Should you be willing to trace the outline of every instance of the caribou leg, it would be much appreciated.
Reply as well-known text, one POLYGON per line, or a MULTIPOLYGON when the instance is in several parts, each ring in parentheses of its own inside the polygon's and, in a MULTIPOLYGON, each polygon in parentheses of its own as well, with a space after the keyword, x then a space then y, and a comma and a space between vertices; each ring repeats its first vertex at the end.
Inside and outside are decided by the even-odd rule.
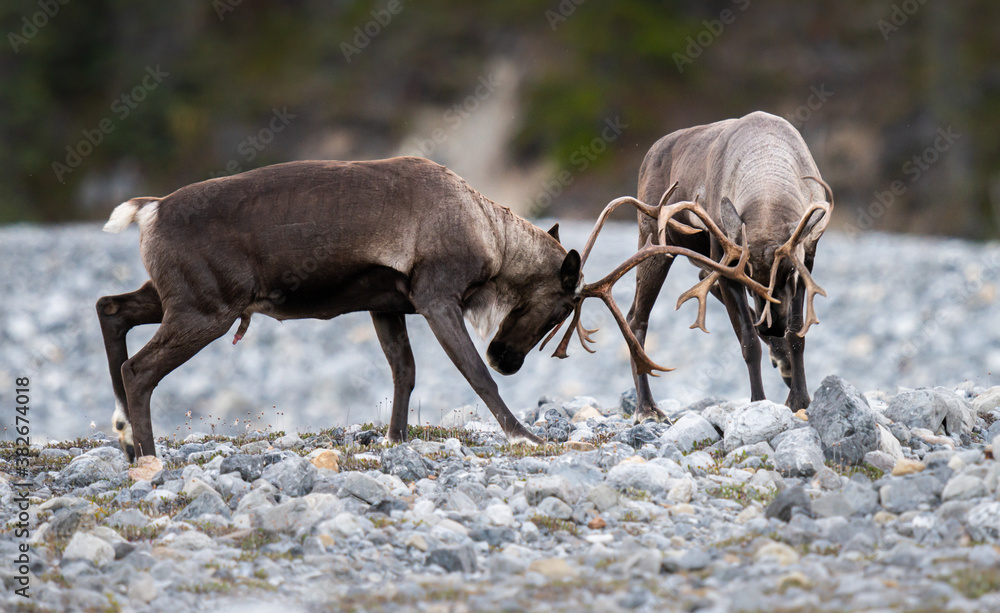
POLYGON ((807 408, 810 403, 806 380, 804 362, 804 352, 805 338, 799 335, 799 331, 803 328, 803 311, 806 294, 806 288, 804 284, 798 284, 792 303, 785 338, 789 349, 788 353, 791 367, 791 378, 790 391, 785 403, 792 411, 807 408))
POLYGON ((150 398, 153 390, 165 376, 181 365, 214 340, 225 334, 245 308, 241 307, 208 315, 195 308, 165 308, 162 323, 148 343, 134 356, 126 361, 121 368, 136 456, 156 455, 150 415, 150 398))
MULTIPOLYGON (((644 261, 636 267, 636 285, 635 296, 627 318, 628 324, 639 343, 644 348, 650 313, 669 271, 674 258, 662 257, 654 257, 644 261)), ((632 374, 637 393, 637 403, 635 415, 636 424, 649 420, 670 423, 666 415, 657 407, 652 395, 647 374, 640 374, 636 367, 635 360, 631 359, 632 374)))
POLYGON ((754 324, 754 320, 748 304, 745 290, 742 284, 724 278, 719 281, 721 288, 721 294, 735 332, 740 343, 743 357, 748 369, 751 389, 751 401, 765 400, 761 371, 761 359, 762 353, 759 339, 754 324))
POLYGON ((122 366, 128 358, 126 335, 135 326, 144 324, 161 323, 163 315, 163 308, 158 294, 151 282, 147 281, 139 290, 125 294, 102 297, 97 303, 97 310, 105 344, 116 405, 112 426, 114 430, 119 436, 119 441, 130 462, 135 459, 135 448, 129 441, 130 436, 129 416, 125 388, 122 377, 122 366))
POLYGON ((415 385, 415 364, 408 336, 405 320, 405 315, 397 313, 380 313, 372 312, 371 314, 378 339, 391 368, 394 386, 393 406, 388 431, 388 439, 393 442, 405 441, 407 437, 408 407, 410 396, 415 385))
POLYGON ((426 319, 433 333, 444 349, 446 353, 494 415, 508 439, 513 443, 524 442, 541 445, 541 440, 529 431, 515 418, 501 398, 496 384, 472 341, 465 326, 461 309, 456 302, 442 302, 438 301, 422 306, 417 304, 417 309, 426 319))

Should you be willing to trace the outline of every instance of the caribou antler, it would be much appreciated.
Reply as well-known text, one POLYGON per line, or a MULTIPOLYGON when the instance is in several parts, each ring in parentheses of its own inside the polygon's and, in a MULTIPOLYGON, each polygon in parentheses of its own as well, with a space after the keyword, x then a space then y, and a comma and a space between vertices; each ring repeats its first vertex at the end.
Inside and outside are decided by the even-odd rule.
MULTIPOLYGON (((581 256, 581 269, 586 262, 600 232, 610 215, 619 207, 626 204, 633 206, 639 211, 654 219, 659 219, 663 204, 678 187, 678 183, 674 182, 664 193, 656 207, 651 206, 635 198, 629 197, 620 197, 610 202, 601 213, 588 239, 581 256)), ((573 332, 577 332, 582 348, 591 353, 595 352, 586 343, 594 343, 592 336, 598 329, 589 330, 582 325, 580 308, 578 304, 566 336, 557 348, 552 357, 566 358, 569 338, 573 332)), ((702 231, 670 219, 670 227, 683 234, 695 234, 702 231)), ((540 352, 559 330, 564 322, 560 322, 544 340, 539 348, 540 352)))
MULTIPOLYGON (((832 191, 826 183, 817 177, 807 176, 802 179, 809 179, 817 182, 823 187, 830 202, 814 203, 803 215, 789 240, 775 251, 772 265, 768 291, 770 295, 776 287, 778 270, 783 259, 788 258, 804 284, 806 289, 806 316, 802 327, 796 334, 803 338, 811 325, 819 322, 814 310, 814 299, 816 294, 827 296, 826 291, 815 282, 805 264, 795 251, 803 239, 804 232, 813 214, 818 211, 822 211, 822 217, 816 224, 823 224, 817 228, 821 235, 829 221, 833 204, 832 191)), ((769 327, 771 322, 770 302, 763 307, 761 316, 756 324, 757 326, 766 321, 769 327)))
MULTIPOLYGON (((664 203, 678 187, 678 183, 674 182, 663 194, 657 206, 653 207, 635 198, 629 197, 620 197, 610 202, 601 213, 588 239, 581 256, 581 269, 586 262, 593 247, 597 237, 610 215, 615 210, 622 205, 627 204, 631 205, 649 217, 658 221, 661 217, 664 203)), ((695 234, 701 232, 699 228, 694 228, 671 219, 671 228, 683 234, 695 234)), ((664 222, 663 228, 667 227, 664 222)))
MULTIPOLYGON (((718 262, 701 254, 679 246, 654 245, 650 235, 645 246, 601 280, 584 286, 580 292, 580 299, 576 306, 573 321, 553 355, 562 358, 567 357, 566 351, 574 331, 579 334, 582 345, 590 351, 585 342, 593 342, 591 335, 597 331, 583 328, 580 317, 583 300, 589 297, 598 297, 607 305, 626 340, 638 373, 656 375, 655 370, 666 372, 673 369, 660 366, 650 359, 629 327, 611 294, 612 286, 625 274, 645 260, 656 255, 684 256, 701 268, 712 271, 707 278, 683 295, 677 306, 693 297, 699 298, 699 316, 695 326, 704 330, 705 303, 712 284, 720 277, 726 277, 742 283, 769 302, 778 302, 768 293, 768 289, 745 274, 749 252, 745 225, 742 229, 744 247, 740 247, 727 238, 695 202, 684 202, 666 206, 662 205, 676 187, 675 183, 664 195, 657 207, 651 207, 633 198, 619 198, 608 205, 602 213, 584 250, 584 258, 589 254, 600 230, 612 210, 623 204, 629 203, 650 216, 655 211, 661 232, 673 221, 683 233, 694 233, 700 231, 670 219, 672 215, 681 210, 690 210, 705 222, 710 232, 717 233, 726 251, 723 261, 718 262), (735 256, 738 260, 735 265, 728 265, 735 256)), ((558 332, 559 325, 545 340, 543 346, 558 332)))

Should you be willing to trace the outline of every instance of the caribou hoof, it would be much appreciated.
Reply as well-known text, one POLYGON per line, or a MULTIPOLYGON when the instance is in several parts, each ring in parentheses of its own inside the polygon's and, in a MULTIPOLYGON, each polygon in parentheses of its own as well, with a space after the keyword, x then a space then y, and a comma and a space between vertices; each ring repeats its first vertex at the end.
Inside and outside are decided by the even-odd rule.
POLYGON ((801 396, 794 393, 790 393, 784 404, 794 412, 799 410, 808 408, 810 404, 810 399, 808 395, 801 396))
POLYGON ((541 446, 545 444, 543 440, 525 429, 514 432, 505 433, 511 445, 524 444, 532 446, 541 446))
POLYGON ((652 407, 648 408, 638 409, 635 414, 635 424, 654 423, 664 423, 668 426, 672 424, 671 420, 657 407, 652 407))

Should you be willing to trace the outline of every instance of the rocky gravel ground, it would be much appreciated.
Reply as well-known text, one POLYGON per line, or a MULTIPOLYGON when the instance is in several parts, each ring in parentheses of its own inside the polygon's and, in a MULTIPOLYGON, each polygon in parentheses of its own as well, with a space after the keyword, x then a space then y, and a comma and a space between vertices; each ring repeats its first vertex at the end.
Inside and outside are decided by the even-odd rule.
POLYGON ((845 380, 832 375, 817 386, 810 409, 797 413, 769 401, 751 403, 705 398, 687 405, 671 397, 660 402, 675 423, 632 425, 633 394, 627 391, 611 406, 589 397, 543 398, 519 416, 550 441, 545 447, 508 446, 493 423, 464 408, 448 412, 439 427, 411 427, 409 443, 387 447, 382 428, 368 424, 302 432, 258 431, 234 438, 198 432, 160 439, 159 459, 132 467, 101 431, 81 439, 35 444, 30 448, 29 539, 17 537, 15 450, 8 442, 0 450, 2 609, 47 611, 532 611, 961 611, 1000 612, 1000 465, 992 453, 1000 441, 1000 387, 960 386, 862 394, 845 380), (32 599, 14 595, 23 570, 32 599), (21 543, 29 546, 27 567, 14 564, 21 543))
MULTIPOLYGON (((876 234, 855 236, 829 231, 820 243, 813 275, 830 296, 815 299, 821 324, 809 330, 805 355, 810 390, 829 374, 839 374, 862 389, 894 393, 902 387, 971 384, 986 388, 1000 382, 1000 245, 876 234)), ((100 296, 134 291, 148 278, 139 258, 137 229, 109 236, 96 224, 55 227, 0 226, 0 398, 13 387, 13 378, 30 375, 35 405, 31 435, 63 439, 90 435, 89 422, 108 433, 114 402, 94 304, 100 296)), ((229 336, 213 343, 163 381, 152 397, 155 433, 177 435, 179 440, 194 429, 232 435, 259 429, 317 429, 387 419, 392 393, 391 376, 367 313, 322 320, 277 322, 264 316, 254 317, 246 337, 234 347, 229 336)), ((675 299, 698 280, 696 269, 684 262, 673 268, 652 315, 647 346, 656 362, 678 369, 652 381, 655 398, 672 398, 686 405, 712 395, 732 400, 749 397, 747 372, 724 307, 712 298, 708 308, 708 334, 688 329, 697 312, 693 301, 674 313, 675 299)), ((532 407, 541 395, 592 396, 604 406, 614 406, 620 391, 632 387, 627 350, 605 307, 598 300, 584 308, 584 324, 598 328, 596 354, 587 354, 574 341, 567 360, 550 359, 550 351, 531 353, 520 373, 507 378, 494 374, 502 396, 513 410, 532 407)), ((470 405, 486 418, 488 411, 448 359, 420 317, 407 317, 418 370, 410 422, 435 424, 454 407, 470 405)), ((584 273, 594 281, 635 252, 637 233, 634 222, 610 223, 602 233, 584 273)), ((581 249, 593 224, 563 221, 560 231, 565 245, 581 249)), ((782 403, 788 390, 765 359, 764 383, 768 398, 782 403)), ((624 311, 632 302, 631 275, 619 281, 614 295, 624 311)), ((142 326, 129 334, 130 351, 136 352, 151 336, 156 326, 142 326)))

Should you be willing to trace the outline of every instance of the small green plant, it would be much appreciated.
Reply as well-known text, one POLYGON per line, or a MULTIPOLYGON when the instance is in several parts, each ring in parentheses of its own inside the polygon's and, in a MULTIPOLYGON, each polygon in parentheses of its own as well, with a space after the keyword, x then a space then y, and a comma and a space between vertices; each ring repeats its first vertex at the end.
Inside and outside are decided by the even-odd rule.
POLYGON ((752 501, 758 501, 765 505, 771 502, 776 494, 770 493, 765 493, 755 488, 744 483, 736 485, 724 485, 710 493, 715 497, 732 500, 745 506, 749 505, 752 501))
POLYGON ((827 460, 824 464, 839 474, 849 477, 859 473, 864 475, 872 481, 876 481, 884 476, 884 471, 868 464, 856 465, 849 465, 840 463, 833 460, 827 460))
POLYGON ((545 529, 552 533, 560 531, 564 531, 574 536, 578 536, 579 530, 575 522, 542 515, 535 515, 529 519, 538 527, 545 529))
POLYGON ((994 567, 990 568, 967 568, 959 570, 946 578, 947 582, 968 598, 977 599, 986 594, 1000 592, 1000 569, 994 567))

